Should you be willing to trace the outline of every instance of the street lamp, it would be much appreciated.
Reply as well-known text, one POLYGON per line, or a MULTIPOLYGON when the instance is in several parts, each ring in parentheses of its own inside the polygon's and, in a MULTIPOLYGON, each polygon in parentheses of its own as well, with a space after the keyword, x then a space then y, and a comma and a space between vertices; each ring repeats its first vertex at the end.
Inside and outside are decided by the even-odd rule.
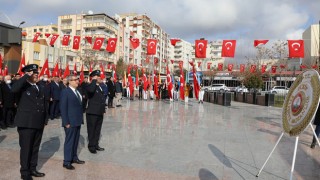
POLYGON ((25 24, 25 21, 23 21, 19 24, 18 28, 20 28, 21 25, 25 24))

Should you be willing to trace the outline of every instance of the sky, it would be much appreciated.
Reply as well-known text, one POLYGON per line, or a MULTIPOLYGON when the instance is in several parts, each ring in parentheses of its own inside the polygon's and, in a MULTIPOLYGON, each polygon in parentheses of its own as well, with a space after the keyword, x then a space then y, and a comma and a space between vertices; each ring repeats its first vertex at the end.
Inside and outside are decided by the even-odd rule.
POLYGON ((91 10, 95 13, 105 13, 111 16, 123 13, 136 13, 148 15, 157 24, 165 30, 171 37, 180 38, 193 43, 195 39, 204 38, 208 40, 234 39, 246 41, 251 41, 254 39, 280 39, 284 40, 291 39, 301 39, 303 31, 312 24, 318 24, 320 19, 320 0, 269 0, 265 1, 257 0, 89 0, 49 0, 0 0, 0 21, 4 22, 8 22, 6 16, 9 17, 14 25, 18 26, 21 21, 27 21, 22 27, 37 25, 57 24, 57 17, 61 15, 74 14, 91 10))

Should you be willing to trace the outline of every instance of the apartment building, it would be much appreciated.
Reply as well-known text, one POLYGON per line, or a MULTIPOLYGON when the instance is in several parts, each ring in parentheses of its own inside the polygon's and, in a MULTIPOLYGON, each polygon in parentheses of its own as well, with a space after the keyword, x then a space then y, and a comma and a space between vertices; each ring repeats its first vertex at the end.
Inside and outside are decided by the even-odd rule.
POLYGON ((172 52, 171 59, 175 61, 174 62, 173 65, 175 70, 179 68, 179 62, 182 61, 183 61, 183 68, 187 69, 189 65, 188 61, 191 60, 192 56, 194 50, 192 44, 186 41, 181 39, 181 40, 177 42, 175 46, 172 46, 172 52))
POLYGON ((319 64, 320 48, 320 42, 319 44, 320 39, 319 34, 320 36, 320 30, 319 28, 320 24, 314 24, 309 27, 303 32, 302 37, 304 41, 305 51, 305 58, 304 56, 302 63, 308 66, 310 66, 316 64, 320 65, 319 64))
POLYGON ((28 27, 23 28, 22 30, 24 37, 23 35, 23 40, 30 41, 32 41, 34 37, 34 35, 38 32, 42 33, 41 34, 38 39, 44 39, 48 38, 44 35, 47 34, 58 34, 58 26, 55 24, 51 24, 49 25, 40 25, 28 27))

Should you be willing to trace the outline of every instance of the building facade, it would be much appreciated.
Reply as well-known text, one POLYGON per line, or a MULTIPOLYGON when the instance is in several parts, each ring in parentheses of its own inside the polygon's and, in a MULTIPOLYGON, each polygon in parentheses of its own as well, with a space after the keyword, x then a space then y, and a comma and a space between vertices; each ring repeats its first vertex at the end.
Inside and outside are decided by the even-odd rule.
POLYGON ((319 38, 320 33, 319 28, 320 24, 314 24, 309 27, 303 32, 302 37, 304 41, 305 51, 305 56, 303 59, 303 63, 308 66, 315 65, 313 64, 318 64, 319 66, 320 46, 319 42, 320 40, 320 36, 319 38))
POLYGON ((28 27, 23 28, 23 40, 30 41, 32 42, 33 39, 36 32, 37 34, 37 32, 41 33, 41 34, 38 39, 46 39, 45 33, 46 34, 57 34, 58 32, 58 26, 55 24, 50 24, 52 25, 48 25, 38 26, 40 25, 28 27))

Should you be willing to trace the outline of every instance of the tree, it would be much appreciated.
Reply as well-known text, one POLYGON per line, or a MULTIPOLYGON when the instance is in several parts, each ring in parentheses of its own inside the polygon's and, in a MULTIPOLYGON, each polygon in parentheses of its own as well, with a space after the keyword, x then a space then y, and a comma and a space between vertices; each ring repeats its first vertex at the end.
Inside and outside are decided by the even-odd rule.
POLYGON ((263 83, 264 84, 260 73, 253 73, 247 72, 243 81, 243 84, 249 89, 253 89, 255 92, 257 88, 258 89, 259 89, 263 87, 263 83))
POLYGON ((128 65, 123 61, 123 58, 121 58, 117 61, 116 68, 116 75, 117 73, 118 77, 122 77, 124 75, 124 71, 128 71, 127 70, 128 65))

